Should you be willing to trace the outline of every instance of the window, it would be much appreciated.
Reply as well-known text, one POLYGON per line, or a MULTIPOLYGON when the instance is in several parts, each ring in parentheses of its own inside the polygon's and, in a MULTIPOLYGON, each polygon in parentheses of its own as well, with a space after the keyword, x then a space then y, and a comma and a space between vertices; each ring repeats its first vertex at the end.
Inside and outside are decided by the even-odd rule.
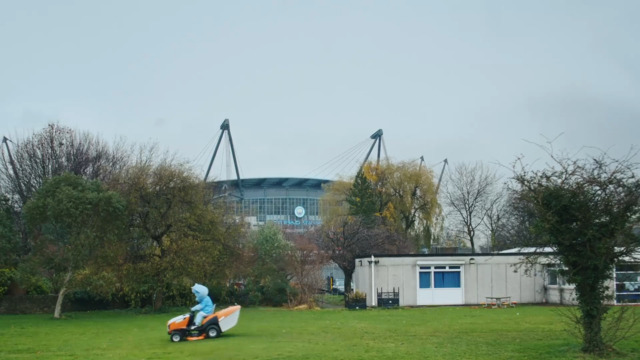
POLYGON ((434 274, 434 288, 460 288, 460 271, 445 272, 437 271, 434 274))
POLYGON ((423 289, 431 288, 431 272, 429 271, 421 271, 419 274, 419 286, 422 290, 423 289))
POLYGON ((439 265, 435 266, 419 266, 419 289, 442 288, 461 288, 461 266, 454 266, 439 265))
POLYGON ((568 285, 564 278, 562 274, 563 268, 559 265, 555 264, 553 265, 548 265, 546 270, 547 276, 547 285, 556 286, 563 286, 568 285))
POLYGON ((557 269, 547 269, 548 279, 548 285, 558 285, 558 274, 557 269))
POLYGON ((616 303, 640 303, 640 264, 620 264, 616 266, 615 278, 616 298, 616 303))
POLYGON ((426 289, 431 288, 431 266, 422 266, 420 267, 419 278, 419 287, 422 289, 426 289))

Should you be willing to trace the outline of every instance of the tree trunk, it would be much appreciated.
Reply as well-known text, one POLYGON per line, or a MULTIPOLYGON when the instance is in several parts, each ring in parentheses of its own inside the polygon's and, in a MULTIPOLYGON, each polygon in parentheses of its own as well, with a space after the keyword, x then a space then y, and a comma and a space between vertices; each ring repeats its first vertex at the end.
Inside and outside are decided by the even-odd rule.
POLYGON ((343 270, 345 276, 344 281, 345 294, 350 294, 352 291, 351 285, 353 273, 353 271, 349 272, 350 271, 345 271, 343 270))
POLYGON ((157 290, 154 297, 154 302, 153 307, 154 311, 155 311, 159 310, 162 306, 163 304, 164 290, 161 288, 157 290))
POLYGON ((497 250, 496 233, 496 231, 495 230, 491 230, 490 236, 491 242, 491 252, 496 252, 497 250))
POLYGON ((583 322, 583 346, 582 351, 590 354, 601 355, 605 353, 606 348, 602 336, 602 313, 601 309, 588 309, 588 311, 582 311, 583 322))
POLYGON ((583 331, 583 344, 582 351, 589 354, 601 355, 605 353, 606 347, 602 335, 602 323, 603 317, 607 310, 604 304, 604 300, 600 294, 604 294, 604 291, 601 291, 604 281, 597 281, 593 282, 585 281, 576 285, 581 316, 581 323, 583 331))
POLYGON ((59 319, 61 316, 61 310, 64 298, 65 295, 68 290, 67 287, 72 275, 72 271, 70 270, 69 270, 66 275, 63 282, 62 286, 58 294, 58 296, 54 312, 54 318, 59 319))
POLYGON ((469 226, 467 226, 467 235, 470 242, 471 250, 472 250, 472 254, 475 254, 475 241, 474 243, 475 232, 473 228, 469 226))

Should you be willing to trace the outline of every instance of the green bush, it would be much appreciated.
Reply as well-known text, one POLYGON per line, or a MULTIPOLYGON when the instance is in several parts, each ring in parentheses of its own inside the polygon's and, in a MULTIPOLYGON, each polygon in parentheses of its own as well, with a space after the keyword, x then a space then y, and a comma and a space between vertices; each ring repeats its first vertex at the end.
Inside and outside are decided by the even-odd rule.
POLYGON ((11 269, 0 269, 0 297, 1 299, 8 290, 9 286, 13 280, 14 278, 14 273, 15 271, 11 269))
POLYGON ((47 295, 52 294, 54 290, 51 281, 48 279, 24 268, 21 269, 24 271, 19 270, 15 272, 15 276, 14 280, 25 290, 28 295, 47 295))
POLYGON ((281 306, 288 303, 289 296, 293 294, 294 290, 285 279, 279 279, 267 281, 263 281, 259 283, 250 279, 241 286, 231 285, 227 287, 222 296, 223 302, 231 304, 235 303, 244 306, 257 306, 261 305, 272 306, 281 306))

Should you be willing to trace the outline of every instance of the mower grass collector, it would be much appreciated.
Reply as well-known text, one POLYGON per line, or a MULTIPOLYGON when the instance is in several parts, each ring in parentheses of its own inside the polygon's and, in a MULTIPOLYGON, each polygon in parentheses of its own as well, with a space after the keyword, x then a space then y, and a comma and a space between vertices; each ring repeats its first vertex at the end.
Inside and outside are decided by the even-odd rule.
POLYGON ((195 316, 193 312, 175 317, 168 321, 167 326, 168 333, 172 342, 179 342, 183 340, 193 341, 194 340, 201 340, 207 338, 217 338, 223 333, 234 327, 237 323, 239 318, 241 306, 235 305, 226 308, 216 312, 204 318, 201 325, 197 327, 192 327, 195 316))

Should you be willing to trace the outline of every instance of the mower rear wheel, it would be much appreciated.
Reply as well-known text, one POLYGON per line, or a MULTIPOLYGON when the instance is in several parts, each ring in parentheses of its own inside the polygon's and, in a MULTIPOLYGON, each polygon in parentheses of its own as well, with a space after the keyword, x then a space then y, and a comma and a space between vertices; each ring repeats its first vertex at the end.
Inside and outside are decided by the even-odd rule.
POLYGON ((173 332, 170 336, 170 340, 173 342, 179 342, 183 339, 183 335, 181 332, 177 331, 175 332, 173 332))
POLYGON ((214 325, 210 326, 209 326, 206 331, 206 334, 208 338, 215 338, 219 337, 221 332, 218 326, 214 325))

